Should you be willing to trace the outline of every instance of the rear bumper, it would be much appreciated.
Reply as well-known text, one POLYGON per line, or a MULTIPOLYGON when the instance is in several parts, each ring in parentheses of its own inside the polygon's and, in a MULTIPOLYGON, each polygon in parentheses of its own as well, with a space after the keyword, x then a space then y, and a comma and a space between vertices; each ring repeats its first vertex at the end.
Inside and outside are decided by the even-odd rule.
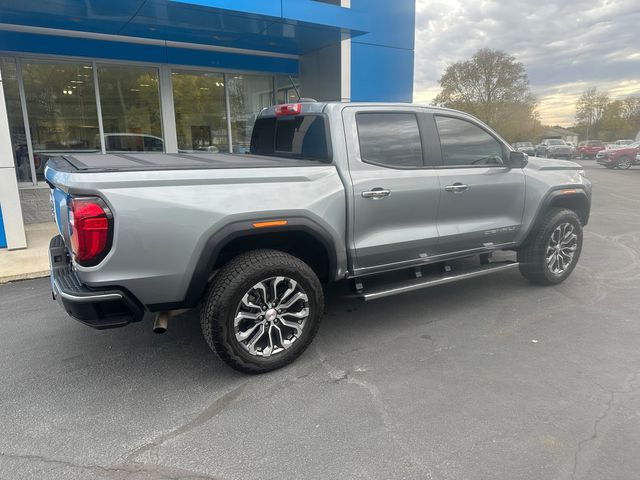
POLYGON ((138 301, 129 293, 116 287, 103 290, 93 289, 83 284, 71 267, 68 258, 68 253, 61 236, 52 237, 49 248, 49 257, 51 269, 51 282, 53 297, 70 316, 84 324, 97 329, 102 329, 122 327, 132 322, 140 321, 144 314, 144 309, 138 301))

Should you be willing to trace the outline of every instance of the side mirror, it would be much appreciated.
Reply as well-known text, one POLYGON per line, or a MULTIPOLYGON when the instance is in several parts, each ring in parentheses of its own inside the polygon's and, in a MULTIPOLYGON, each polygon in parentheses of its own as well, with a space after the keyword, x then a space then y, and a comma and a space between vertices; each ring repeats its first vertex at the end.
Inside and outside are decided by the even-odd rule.
POLYGON ((526 153, 517 151, 511 151, 509 157, 509 166, 513 168, 521 168, 525 167, 528 162, 528 156, 526 153))

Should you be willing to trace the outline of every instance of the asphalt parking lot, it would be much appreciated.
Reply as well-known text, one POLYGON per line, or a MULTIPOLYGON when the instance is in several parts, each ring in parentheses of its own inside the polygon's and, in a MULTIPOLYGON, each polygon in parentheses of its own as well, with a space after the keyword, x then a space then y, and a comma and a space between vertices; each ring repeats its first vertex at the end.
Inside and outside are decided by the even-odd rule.
POLYGON ((328 311, 315 343, 293 366, 263 376, 247 376, 229 369, 207 349, 194 314, 177 318, 163 337, 151 333, 152 319, 118 330, 97 332, 74 322, 51 300, 47 278, 0 286, 0 479, 9 479, 381 479, 631 479, 640 476, 640 448, 640 167, 620 172, 583 161, 594 184, 594 204, 580 263, 569 281, 555 288, 533 287, 514 271, 366 303, 339 298, 340 291, 328 292, 328 311))

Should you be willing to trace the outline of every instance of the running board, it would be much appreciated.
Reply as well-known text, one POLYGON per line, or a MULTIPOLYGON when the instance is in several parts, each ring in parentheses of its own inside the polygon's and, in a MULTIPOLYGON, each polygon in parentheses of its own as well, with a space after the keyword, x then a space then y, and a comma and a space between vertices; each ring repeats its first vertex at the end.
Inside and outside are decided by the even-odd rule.
POLYGON ((517 268, 519 262, 509 261, 504 261, 485 264, 456 272, 447 272, 437 275, 432 275, 375 287, 370 290, 365 289, 360 293, 356 294, 356 297, 368 301, 430 287, 468 279, 517 268))

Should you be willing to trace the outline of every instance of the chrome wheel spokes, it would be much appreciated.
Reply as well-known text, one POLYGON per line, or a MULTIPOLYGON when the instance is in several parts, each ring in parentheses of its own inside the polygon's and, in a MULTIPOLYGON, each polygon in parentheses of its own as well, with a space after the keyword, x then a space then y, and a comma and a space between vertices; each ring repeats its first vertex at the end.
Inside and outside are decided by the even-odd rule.
POLYGON ((236 340, 253 356, 269 357, 290 348, 295 341, 300 338, 310 313, 308 297, 298 282, 288 277, 278 276, 265 279, 251 287, 245 294, 237 307, 234 322, 234 332, 236 340))
POLYGON ((578 243, 578 238, 573 225, 569 223, 563 223, 558 225, 551 235, 546 251, 545 257, 547 267, 552 274, 557 275, 561 275, 570 267, 573 262, 578 243))

